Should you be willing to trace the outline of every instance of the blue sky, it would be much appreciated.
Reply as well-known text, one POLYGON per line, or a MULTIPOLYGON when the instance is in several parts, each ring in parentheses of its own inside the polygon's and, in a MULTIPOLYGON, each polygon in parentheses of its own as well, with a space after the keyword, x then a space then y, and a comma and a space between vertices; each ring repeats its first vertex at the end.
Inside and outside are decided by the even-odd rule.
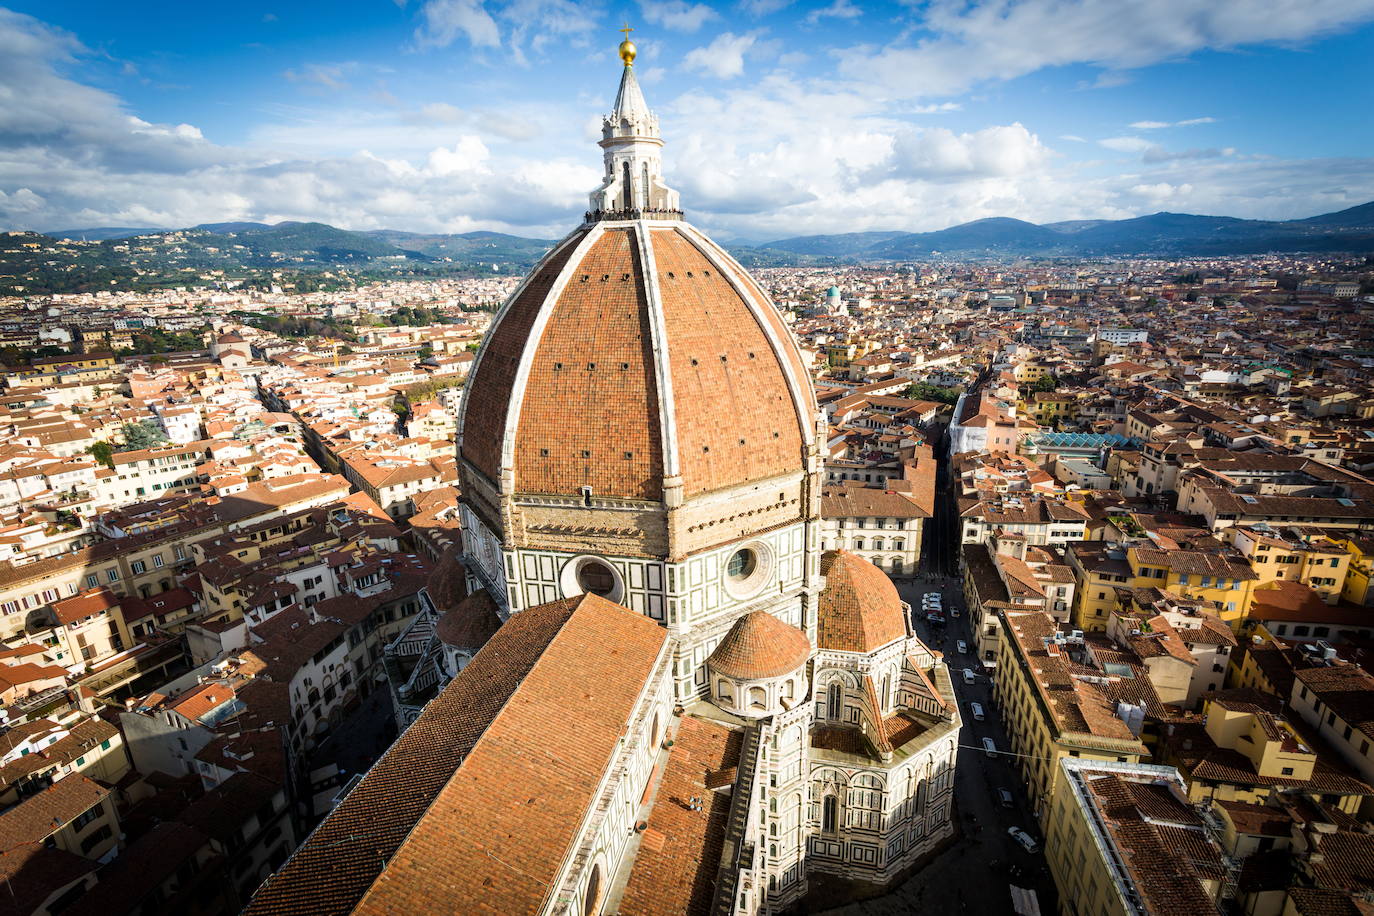
POLYGON ((346 227, 561 235, 577 220, 600 171, 597 118, 610 104, 619 74, 616 28, 628 19, 641 50, 637 71, 664 128, 665 170, 692 219, 722 237, 762 240, 797 234, 882 229, 929 230, 992 215, 1036 220, 1125 217, 1164 210, 1269 218, 1302 217, 1374 200, 1374 0, 934 0, 914 4, 768 0, 575 3, 558 0, 356 0, 222 3, 14 1, 0 8, 0 226, 43 230, 95 226, 179 226, 228 219, 315 219, 346 227))

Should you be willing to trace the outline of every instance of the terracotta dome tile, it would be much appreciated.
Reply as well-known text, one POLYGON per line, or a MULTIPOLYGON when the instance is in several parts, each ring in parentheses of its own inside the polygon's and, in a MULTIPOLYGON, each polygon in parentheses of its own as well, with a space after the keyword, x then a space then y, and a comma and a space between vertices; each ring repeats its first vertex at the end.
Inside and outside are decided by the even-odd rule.
POLYGON ((586 485, 599 495, 648 500, 661 499, 663 470, 662 439, 643 272, 637 255, 633 229, 611 229, 594 242, 579 263, 570 265, 568 281, 554 306, 535 350, 519 415, 515 454, 515 487, 518 492, 577 496, 586 485))
POLYGON ((707 660, 708 667, 725 676, 746 680, 756 680, 782 676, 796 670, 805 664, 811 653, 811 642, 803 632, 765 611, 757 610, 738 619, 707 660))
POLYGON ((821 572, 826 578, 826 585, 820 596, 818 607, 818 648, 830 650, 869 653, 908 635, 902 600, 888 576, 870 562, 850 552, 841 550, 828 552, 821 558, 821 572))
POLYGON ((499 481, 503 435, 506 426, 510 396, 519 364, 531 329, 539 310, 576 247, 577 242, 588 231, 583 227, 573 232, 565 242, 536 267, 528 283, 484 340, 481 353, 464 397, 464 423, 461 455, 492 481, 499 481))
POLYGON ((444 613, 436 625, 435 635, 444 644, 455 648, 477 650, 486 644, 501 625, 496 604, 484 588, 466 597, 453 608, 444 613))

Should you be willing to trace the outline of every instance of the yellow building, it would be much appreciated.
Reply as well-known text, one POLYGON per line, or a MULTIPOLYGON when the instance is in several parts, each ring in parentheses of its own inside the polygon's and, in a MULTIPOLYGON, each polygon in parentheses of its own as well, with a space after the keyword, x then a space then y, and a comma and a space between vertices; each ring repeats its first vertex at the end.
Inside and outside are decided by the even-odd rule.
POLYGON ((1058 892, 1061 914, 1104 916, 1214 912, 1227 872, 1222 852, 1189 802, 1184 781, 1173 767, 1065 758, 1058 765, 1061 771, 1046 824, 1046 855, 1058 892), (1180 843, 1186 846, 1188 855, 1179 855, 1180 843))
POLYGON ((1349 558, 1347 563, 1345 580, 1341 593, 1341 599, 1351 603, 1366 606, 1374 605, 1374 541, 1367 537, 1352 534, 1339 538, 1335 542, 1345 550, 1349 558))
POLYGON ((1036 360, 1029 360, 1017 364, 1013 369, 1013 375, 1017 383, 1021 385, 1032 384, 1044 378, 1053 376, 1056 365, 1036 360))
POLYGON ((1118 707, 1104 685, 1070 674, 1071 667, 1081 667, 1082 659, 1072 659, 1073 648, 1055 641, 1058 626, 1051 616, 1041 611, 1014 612, 1000 611, 1004 638, 999 642, 998 676, 994 683, 994 697, 1002 714, 1015 762, 1028 787, 1032 810, 1043 818, 1060 774, 1059 760, 1068 757, 1134 763, 1148 756, 1148 750, 1130 725, 1117 716, 1118 707))
POLYGON ((1031 393, 1029 399, 1021 404, 1022 412, 1043 425, 1051 425, 1060 419, 1073 419, 1077 413, 1077 398, 1074 394, 1037 391, 1031 393))
POLYGON ((1124 546, 1101 542, 1086 542, 1068 545, 1067 556, 1078 583, 1072 619, 1076 627, 1087 632, 1104 630, 1112 612, 1128 600, 1133 588, 1159 588, 1198 602, 1211 602, 1220 618, 1236 631, 1252 605, 1258 577, 1246 562, 1217 553, 1198 550, 1166 550, 1155 547, 1124 546))
POLYGON ((1317 535, 1266 525, 1234 526, 1227 533, 1233 546, 1247 559, 1258 578, 1257 585, 1283 580, 1301 582, 1316 591, 1327 604, 1335 604, 1342 597, 1354 557, 1348 546, 1354 538, 1335 540, 1324 535, 1317 535))
POLYGON ((1166 762, 1176 766, 1188 785, 1189 798, 1198 803, 1208 799, 1226 802, 1263 803, 1276 790, 1303 788, 1317 794, 1346 813, 1357 813, 1365 799, 1374 795, 1374 789, 1353 774, 1327 745, 1321 744, 1296 717, 1285 718, 1281 699, 1252 689, 1232 689, 1213 693, 1203 704, 1203 722, 1176 722, 1165 740, 1166 762))
POLYGON ((1196 550, 1162 550, 1157 548, 1132 546, 1126 549, 1126 561, 1131 568, 1135 587, 1155 587, 1167 590, 1197 601, 1211 602, 1216 606, 1218 615, 1236 630, 1250 608, 1258 577, 1247 563, 1220 554, 1196 550))

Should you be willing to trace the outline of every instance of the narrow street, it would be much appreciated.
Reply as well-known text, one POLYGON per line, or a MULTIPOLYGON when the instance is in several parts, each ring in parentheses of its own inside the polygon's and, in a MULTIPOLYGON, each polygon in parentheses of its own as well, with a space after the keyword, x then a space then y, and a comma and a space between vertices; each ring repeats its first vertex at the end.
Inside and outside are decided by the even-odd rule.
POLYGON ((930 522, 923 545, 923 573, 914 578, 895 580, 902 598, 911 606, 913 630, 931 649, 942 651, 948 664, 963 723, 955 777, 955 841, 890 894, 827 911, 828 916, 893 916, 915 912, 993 914, 1012 913, 1011 885, 1036 890, 1042 914, 1057 911, 1056 894, 1042 852, 1029 854, 1007 833, 1008 827, 1019 826, 1043 844, 1014 764, 1008 756, 987 757, 981 739, 989 736, 1000 750, 1010 747, 998 710, 993 705, 991 680, 973 652, 959 653, 958 641, 973 645, 958 569, 958 546, 955 511, 948 484, 948 460, 941 457, 937 476, 935 516, 930 522), (920 607, 924 593, 940 591, 947 617, 944 625, 930 625, 920 607), (1014 805, 1006 808, 999 799, 999 789, 1011 791, 1014 805), (984 720, 976 721, 969 705, 977 701, 984 709, 984 720), (964 668, 974 671, 973 684, 964 683, 964 668))

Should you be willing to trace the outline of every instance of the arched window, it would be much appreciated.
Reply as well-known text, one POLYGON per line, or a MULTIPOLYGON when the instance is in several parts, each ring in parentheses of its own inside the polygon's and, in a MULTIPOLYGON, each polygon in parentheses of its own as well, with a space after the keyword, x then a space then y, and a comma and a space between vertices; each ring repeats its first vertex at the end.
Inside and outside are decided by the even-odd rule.
POLYGON ((891 707, 891 675, 887 674, 883 676, 882 687, 882 691, 880 700, 885 710, 891 707))
POLYGON ((660 712, 656 711, 654 716, 651 731, 650 747, 654 746, 658 744, 659 734, 661 725, 660 712))
POLYGON ((790 700, 794 698, 795 685, 793 680, 789 678, 784 684, 782 694, 783 698, 790 700))
POLYGON ((594 868, 588 882, 584 897, 583 912, 584 916, 594 916, 598 911, 601 900, 601 866, 599 862, 594 868))
POLYGON ((718 683, 718 698, 728 701, 732 700, 733 696, 731 686, 727 681, 721 679, 718 683))
POLYGON ((767 707, 767 695, 764 687, 756 687, 749 688, 749 699, 751 707, 762 709, 767 707))
POLYGON ((837 823, 837 798, 833 795, 828 795, 824 797, 822 807, 822 830, 825 832, 835 832, 837 823))
POLYGON ((827 714, 829 719, 836 720, 841 717, 842 707, 841 689, 839 683, 832 683, 828 689, 828 709, 827 714))

